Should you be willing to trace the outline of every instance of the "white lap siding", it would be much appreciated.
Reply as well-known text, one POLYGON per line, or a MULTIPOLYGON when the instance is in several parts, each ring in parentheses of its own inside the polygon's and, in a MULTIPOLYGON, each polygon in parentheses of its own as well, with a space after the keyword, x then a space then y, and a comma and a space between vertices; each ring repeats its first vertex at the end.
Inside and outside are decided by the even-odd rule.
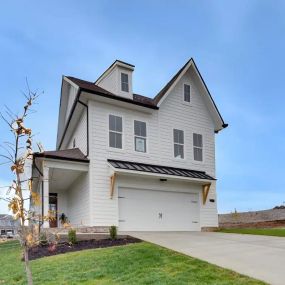
POLYGON ((84 109, 77 124, 71 137, 68 144, 67 145, 67 149, 69 149, 73 148, 73 143, 75 138, 75 147, 80 149, 84 154, 87 154, 87 113, 85 109, 84 109))
POLYGON ((76 97, 77 89, 73 86, 69 85, 68 98, 66 110, 65 119, 65 123, 66 123, 68 119, 73 105, 76 97))
POLYGON ((90 122, 90 174, 91 200, 92 222, 96 225, 111 225, 117 223, 117 207, 116 200, 110 198, 110 170, 107 164, 107 160, 108 158, 137 161, 153 163, 157 163, 159 158, 158 151, 158 145, 152 143, 148 145, 149 154, 143 154, 134 152, 133 121, 135 119, 141 120, 147 122, 147 137, 151 140, 156 136, 157 112, 153 115, 141 113, 114 106, 108 104, 91 101, 89 102, 90 122), (109 148, 109 135, 108 131, 109 113, 123 117, 123 150, 109 148))
MULTIPOLYGON (((115 159, 157 164, 190 169, 205 171, 211 176, 215 176, 215 139, 213 122, 205 105, 196 81, 195 75, 189 71, 185 75, 168 96, 161 105, 159 110, 155 110, 150 114, 113 105, 95 101, 89 101, 90 127, 90 195, 91 223, 94 225, 108 225, 117 224, 118 220, 118 202, 116 197, 110 200, 110 171, 107 164, 107 159, 115 159), (109 148, 108 130, 109 114, 122 116, 123 120, 123 150, 109 148), (134 151, 134 120, 146 121, 147 127, 147 153, 138 153, 134 151), (184 130, 185 142, 184 148, 185 152, 185 160, 174 159, 173 150, 173 128, 184 130), (203 150, 204 162, 195 162, 193 159, 193 132, 203 134, 203 150), (191 106, 183 104, 183 83, 190 84, 191 88, 191 106)), ((217 213, 215 183, 213 183, 208 197, 206 205, 201 205, 201 226, 218 226, 217 213), (215 199, 214 203, 209 202, 209 199, 215 199)))
MULTIPOLYGON (((202 92, 198 87, 196 75, 190 69, 182 78, 162 104, 159 111, 159 125, 161 148, 160 147, 161 161, 161 165, 170 165, 178 167, 204 171, 215 178, 215 138, 213 122, 207 109, 203 98, 200 94, 202 92), (173 159, 173 144, 169 143, 173 138, 173 128, 184 130, 185 142, 184 146, 185 152, 185 159, 173 159), (194 161, 193 152, 193 133, 203 134, 203 162, 194 161), (191 87, 191 99, 190 106, 183 103, 183 92, 184 84, 189 84, 191 87)), ((201 227, 218 226, 217 206, 216 195, 216 183, 213 181, 206 204, 202 206, 201 219, 201 227), (214 199, 214 203, 208 201, 214 199)))
POLYGON ((88 188, 89 180, 89 174, 82 174, 71 186, 70 188, 66 190, 67 206, 67 215, 69 219, 72 226, 78 226, 82 225, 87 226, 90 224, 89 207, 89 186, 88 188))
MULTIPOLYGON (((68 215, 67 200, 67 192, 64 190, 58 190, 54 193, 57 193, 57 200, 58 206, 57 204, 58 218, 63 212, 66 215, 68 215)), ((60 222, 58 219, 58 224, 60 227, 60 222)))

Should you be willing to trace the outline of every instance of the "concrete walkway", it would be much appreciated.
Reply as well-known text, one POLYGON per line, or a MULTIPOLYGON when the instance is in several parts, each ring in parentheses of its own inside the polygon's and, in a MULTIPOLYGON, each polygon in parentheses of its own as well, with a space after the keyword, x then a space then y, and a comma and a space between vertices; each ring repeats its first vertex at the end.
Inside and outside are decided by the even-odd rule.
POLYGON ((285 238, 264 236, 218 233, 196 232, 128 232, 128 234, 146 241, 157 244, 170 249, 198 258, 225 268, 231 269, 242 274, 264 281, 270 284, 281 285, 285 285, 285 238))

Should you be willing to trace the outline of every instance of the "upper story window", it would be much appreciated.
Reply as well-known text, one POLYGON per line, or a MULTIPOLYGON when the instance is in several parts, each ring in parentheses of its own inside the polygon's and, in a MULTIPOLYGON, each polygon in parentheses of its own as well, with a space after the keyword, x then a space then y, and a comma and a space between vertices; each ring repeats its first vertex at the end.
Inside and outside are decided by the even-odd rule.
POLYGON ((121 89, 122 91, 129 92, 129 83, 128 74, 124 73, 121 73, 121 89))
POLYGON ((173 130, 174 148, 174 156, 175 158, 179 158, 184 159, 184 132, 181 130, 175 129, 173 130))
POLYGON ((109 145, 110 147, 122 149, 122 131, 123 133, 122 124, 122 117, 117 116, 113 115, 109 115, 109 145))
POLYGON ((194 160, 199 161, 203 161, 203 138, 201 134, 199 134, 193 133, 193 144, 194 160))
POLYGON ((135 151, 140 152, 146 152, 146 140, 147 136, 146 127, 146 123, 144 122, 139 121, 135 120, 134 123, 134 133, 135 147, 135 151))
POLYGON ((190 103, 191 98, 189 97, 191 97, 190 94, 190 85, 186 84, 184 84, 184 102, 190 103))

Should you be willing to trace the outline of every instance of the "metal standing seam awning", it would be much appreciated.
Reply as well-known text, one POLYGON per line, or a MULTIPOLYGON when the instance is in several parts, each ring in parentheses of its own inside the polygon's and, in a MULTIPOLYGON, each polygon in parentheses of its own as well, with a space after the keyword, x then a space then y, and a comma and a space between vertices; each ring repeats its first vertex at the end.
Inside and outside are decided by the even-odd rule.
POLYGON ((111 177, 111 188, 110 190, 111 198, 113 197, 115 180, 116 176, 116 172, 136 173, 154 174, 155 176, 172 177, 187 179, 187 178, 191 181, 198 181, 203 183, 203 204, 205 204, 207 199, 208 194, 210 189, 211 181, 215 181, 216 179, 206 173, 207 172, 194 170, 178 168, 166 166, 157 165, 134 162, 118 160, 108 159, 108 162, 114 170, 114 174, 111 177))

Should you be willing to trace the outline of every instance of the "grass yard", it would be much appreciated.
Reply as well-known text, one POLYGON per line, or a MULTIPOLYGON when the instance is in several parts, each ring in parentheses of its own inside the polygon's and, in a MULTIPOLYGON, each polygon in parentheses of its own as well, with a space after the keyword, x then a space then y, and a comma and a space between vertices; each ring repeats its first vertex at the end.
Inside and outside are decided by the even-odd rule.
POLYGON ((260 235, 272 236, 285 237, 285 228, 269 228, 263 229, 245 228, 238 228, 236 229, 224 229, 218 230, 218 232, 229 233, 243 234, 260 235))
MULTIPOLYGON (((96 284, 100 285, 113 284, 135 285, 157 284, 175 284, 179 285, 188 284, 217 284, 221 285, 226 284, 266 284, 228 270, 223 269, 207 263, 148 243, 144 242, 130 245, 101 249, 87 250, 49 257, 31 261, 34 280, 34 284, 96 284)), ((20 261, 21 254, 19 245, 15 242, 0 243, 0 284, 26 284, 23 265, 20 261)))

